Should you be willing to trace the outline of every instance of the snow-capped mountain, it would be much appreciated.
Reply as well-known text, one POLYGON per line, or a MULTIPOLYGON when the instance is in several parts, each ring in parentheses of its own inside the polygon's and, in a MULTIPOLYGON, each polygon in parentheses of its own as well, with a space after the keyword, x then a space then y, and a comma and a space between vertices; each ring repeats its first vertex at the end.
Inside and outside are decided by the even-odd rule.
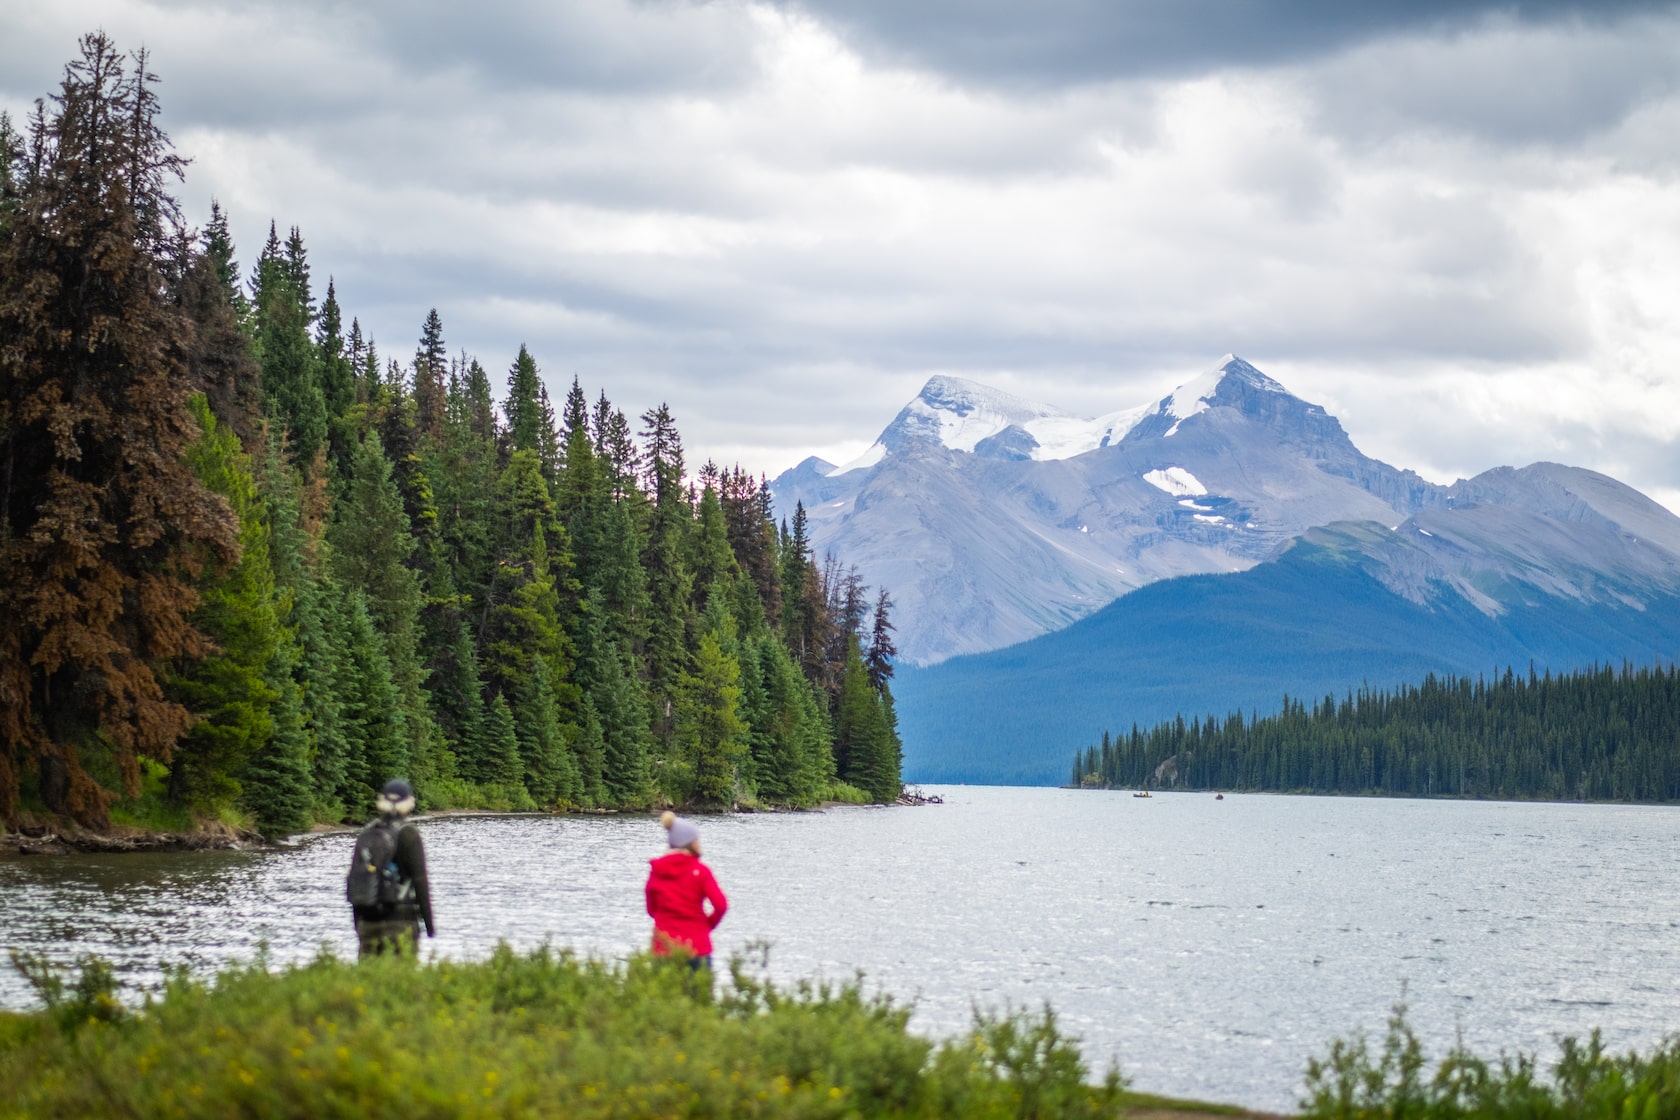
POLYGON ((1014 647, 899 673, 895 688, 910 780, 1027 783, 1065 781, 1071 753, 1102 733, 1165 720, 1276 711, 1282 697, 1342 697, 1351 689, 1415 685, 1427 674, 1569 671, 1589 666, 1673 662, 1680 651, 1680 518, 1630 488, 1592 471, 1542 462, 1522 469, 1499 468, 1446 488, 1446 500, 1398 522, 1344 521, 1308 530, 1267 560, 1242 572, 1161 581, 1119 599, 1075 624, 1014 647))
POLYGON ((1078 417, 1049 406, 1028 402, 979 383, 950 376, 933 377, 863 455, 826 473, 834 478, 876 466, 890 451, 899 450, 916 441, 931 441, 954 451, 968 452, 987 457, 1044 460, 1067 459, 1104 446, 1126 434, 1149 410, 1149 405, 1092 419, 1078 417))
POLYGON ((895 596, 900 654, 914 664, 1001 647, 1069 624, 1129 591, 1166 577, 1245 570, 1309 528, 1334 521, 1371 520, 1391 525, 1450 500, 1446 490, 1360 454, 1335 419, 1233 355, 1157 401, 1097 418, 1082 418, 955 377, 933 377, 860 458, 838 467, 810 458, 771 484, 783 516, 803 501, 816 551, 831 549, 895 596))

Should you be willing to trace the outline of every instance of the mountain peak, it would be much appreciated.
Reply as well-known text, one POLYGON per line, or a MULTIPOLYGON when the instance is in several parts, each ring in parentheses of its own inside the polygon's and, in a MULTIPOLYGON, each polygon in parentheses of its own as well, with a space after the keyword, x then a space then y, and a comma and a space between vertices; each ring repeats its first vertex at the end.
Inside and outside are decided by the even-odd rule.
POLYGON ((1177 435, 1184 422, 1212 408, 1230 408, 1253 421, 1272 427, 1314 432, 1333 438, 1342 438, 1339 425, 1321 407, 1307 403, 1292 395, 1284 386, 1238 356, 1228 353, 1214 366, 1159 400, 1134 426, 1126 438, 1165 438, 1177 435))
POLYGON ((1283 386, 1246 361, 1232 354, 1227 354, 1220 362, 1193 380, 1182 385, 1161 401, 1159 412, 1179 422, 1204 411, 1222 397, 1235 397, 1245 389, 1289 395, 1283 386))
POLYGON ((1288 395, 1288 390, 1280 383, 1265 374, 1248 362, 1233 354, 1226 354, 1216 366, 1215 370, 1223 375, 1222 379, 1232 377, 1237 378, 1252 387, 1265 391, 1288 395))
POLYGON ((981 383, 947 375, 931 376, 919 394, 902 411, 876 442, 878 447, 895 450, 913 441, 936 443, 955 451, 974 452, 989 441, 1006 434, 1015 438, 1007 441, 1021 450, 1026 458, 1039 443, 1026 429, 1043 420, 1079 422, 1077 418, 1051 406, 1029 401, 981 383))

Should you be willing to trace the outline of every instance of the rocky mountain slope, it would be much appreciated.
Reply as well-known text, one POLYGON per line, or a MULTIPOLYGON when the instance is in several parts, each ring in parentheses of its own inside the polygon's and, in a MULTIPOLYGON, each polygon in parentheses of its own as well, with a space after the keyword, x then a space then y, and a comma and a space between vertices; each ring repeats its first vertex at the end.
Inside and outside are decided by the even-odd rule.
POLYGON ((1450 502, 1448 490, 1363 455, 1325 409, 1299 399, 1248 363, 1231 355, 1207 373, 1153 403, 1093 419, 1080 418, 955 377, 933 377, 858 460, 837 467, 811 458, 771 483, 781 515, 804 502, 816 551, 832 549, 896 598, 900 655, 909 664, 932 664, 954 655, 995 649, 1066 626, 1130 591, 1164 578, 1250 568, 1308 529, 1335 521, 1372 520, 1390 525, 1450 502))
POLYGON ((1340 522, 1307 531, 1275 557, 1241 573, 1165 580, 1129 594, 1076 625, 1009 648, 901 672, 895 684, 910 780, 1027 783, 1065 781, 1072 752, 1102 734, 1176 718, 1277 710, 1285 694, 1314 699, 1367 685, 1386 688, 1436 674, 1563 671, 1597 663, 1665 663, 1680 656, 1680 520, 1636 491, 1593 472, 1549 463, 1520 469, 1500 468, 1446 489, 1445 501, 1392 526, 1376 522, 1340 522))

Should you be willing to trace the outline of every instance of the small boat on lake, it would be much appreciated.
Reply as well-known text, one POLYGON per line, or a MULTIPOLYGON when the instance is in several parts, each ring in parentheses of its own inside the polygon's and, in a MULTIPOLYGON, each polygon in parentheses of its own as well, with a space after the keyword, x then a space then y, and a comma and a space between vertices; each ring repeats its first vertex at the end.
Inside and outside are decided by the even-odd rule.
POLYGON ((1148 790, 1134 792, 1133 795, 1136 798, 1149 798, 1151 795, 1148 790))

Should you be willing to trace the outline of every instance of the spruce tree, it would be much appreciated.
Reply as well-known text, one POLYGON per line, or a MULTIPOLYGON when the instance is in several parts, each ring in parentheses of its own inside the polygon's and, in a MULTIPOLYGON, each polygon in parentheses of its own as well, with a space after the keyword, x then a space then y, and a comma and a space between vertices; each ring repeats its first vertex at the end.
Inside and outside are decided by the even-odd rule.
POLYGON ((239 286, 238 263, 232 258, 235 250, 226 213, 213 198, 210 217, 201 236, 204 257, 211 266, 216 286, 241 319, 249 309, 239 286))
POLYGON ((644 414, 644 467, 652 504, 649 514, 642 565, 646 574, 649 605, 646 644, 647 673, 656 739, 663 744, 670 741, 676 689, 687 662, 686 632, 692 577, 683 560, 692 511, 683 492, 682 442, 668 408, 663 405, 644 414))
POLYGON ((214 206, 211 223, 202 239, 202 253, 188 253, 179 263, 178 300, 194 326, 188 359, 196 391, 204 392, 217 419, 231 426, 248 452, 260 452, 263 441, 262 429, 263 403, 260 367, 252 355, 250 341, 242 321, 246 312, 242 295, 238 291, 232 244, 224 215, 214 206))
POLYGON ((347 813, 356 817, 370 811, 376 791, 392 778, 408 776, 411 762, 410 737, 386 645, 375 627, 366 594, 356 586, 345 587, 336 611, 344 637, 343 672, 338 695, 348 758, 342 802, 347 813))
POLYGON ((20 781, 29 770, 48 809, 102 826, 112 794, 88 769, 103 754, 127 791, 138 791, 141 757, 166 760, 190 721, 185 708, 164 696, 155 668, 209 651, 189 617, 198 602, 192 586, 206 564, 229 565, 236 559, 238 526, 228 506, 194 479, 183 453, 199 432, 185 404, 192 379, 183 354, 192 327, 168 294, 169 263, 176 257, 177 209, 164 184, 183 167, 157 123, 157 105, 142 55, 131 73, 103 32, 83 38, 80 59, 69 66, 51 112, 41 111, 28 160, 29 172, 9 207, 0 240, 0 485, 0 691, 0 817, 14 821, 20 781))
POLYGON ((639 678, 627 640, 614 634, 617 622, 600 589, 592 589, 583 604, 578 641, 578 679, 586 706, 581 725, 585 739, 578 751, 579 768, 591 803, 630 807, 645 806, 650 799, 648 710, 645 691, 639 678), (585 752, 592 747, 591 734, 599 736, 600 760, 592 761, 585 752), (590 717, 597 722, 593 733, 586 724, 590 717), (591 784, 598 777, 600 790, 591 784))
POLYGON ((537 367, 527 348, 522 343, 517 356, 509 372, 507 397, 505 406, 512 449, 541 453, 544 420, 541 401, 542 385, 537 367))
POLYGON ((888 591, 884 588, 879 591, 874 610, 871 633, 865 665, 870 686, 879 693, 887 692, 888 684, 894 673, 894 663, 898 650, 892 639, 892 632, 895 628, 890 620, 892 601, 888 591))
POLYGON ((284 428, 293 461, 306 469, 324 444, 328 433, 328 413, 321 385, 317 350, 309 334, 314 310, 307 286, 307 265, 302 254, 301 240, 295 228, 287 248, 281 246, 272 223, 268 241, 253 270, 251 302, 256 352, 262 371, 263 397, 270 416, 284 428))
POLYGON ((284 641, 289 647, 291 636, 282 634, 269 552, 269 525, 248 461, 230 428, 217 424, 204 395, 196 394, 189 403, 203 434, 187 451, 187 460, 200 482, 225 499, 239 521, 240 561, 200 587, 200 601, 190 620, 216 643, 216 652, 191 662, 170 679, 168 693, 192 710, 196 718, 175 748, 169 776, 169 795, 174 802, 211 815, 232 806, 241 794, 240 774, 274 736, 273 704, 281 697, 268 676, 284 641))
POLYGON ((416 548, 401 497, 377 437, 370 433, 358 443, 352 462, 352 473, 337 509, 330 536, 337 578, 347 587, 364 593, 368 612, 378 631, 402 712, 404 731, 409 738, 403 757, 403 775, 422 785, 435 773, 433 730, 420 647, 420 617, 423 601, 420 579, 409 565, 416 548))
POLYGON ((25 170, 24 158, 26 149, 23 138, 15 129, 7 112, 0 110, 0 238, 4 237, 8 216, 16 207, 25 170))
POLYGON ((521 684, 517 707, 517 732, 524 769, 524 784, 539 806, 576 805, 581 802, 582 786, 578 766, 567 742, 567 735, 560 722, 555 692, 546 661, 533 659, 530 673, 521 684))
POLYGON ((555 489, 556 514, 567 529, 575 561, 580 570, 589 573, 597 572, 601 565, 600 546, 603 527, 600 523, 606 498, 606 481, 600 475, 588 422, 587 402, 578 381, 574 378, 564 411, 564 466, 555 489))
MULTIPOLYGON (((345 727, 340 692, 347 674, 345 650, 337 620, 342 595, 324 555, 327 545, 305 526, 297 474, 284 462, 277 433, 270 432, 261 466, 259 489, 271 512, 270 556, 277 586, 288 609, 281 619, 296 636, 299 654, 291 667, 307 739, 313 815, 325 820, 341 819, 363 799, 361 786, 351 781, 352 749, 345 727)), ((286 690, 278 686, 284 704, 286 690)))
POLYGON ((486 776, 487 781, 502 788, 506 791, 523 793, 524 768, 512 709, 502 694, 496 693, 488 706, 487 736, 489 765, 486 776))
POLYGON ((428 314, 423 324, 421 337, 414 360, 413 395, 416 407, 415 423, 420 432, 433 439, 441 439, 445 409, 445 378, 447 371, 447 349, 443 337, 441 320, 435 307, 428 314))
POLYGON ((340 420, 356 402, 356 380, 352 353, 348 351, 342 332, 342 312, 337 300, 334 280, 331 276, 317 325, 316 343, 320 385, 329 423, 340 420))
POLYGON ((581 703, 579 736, 573 751, 578 773, 578 793, 575 803, 583 807, 590 808, 607 804, 609 797, 605 780, 606 752, 605 737, 601 721, 591 695, 586 693, 581 703))
POLYGON ((729 543, 728 530, 723 509, 716 488, 708 484, 703 488, 688 542, 687 568, 692 575, 691 600, 696 609, 707 602, 714 591, 732 597, 740 569, 729 543))
POLYGON ((699 807, 728 809, 734 806, 737 766, 747 750, 747 728, 740 718, 740 670, 737 661, 724 651, 719 634, 709 631, 702 635, 694 656, 694 671, 681 673, 677 691, 675 736, 681 768, 678 772, 685 788, 668 791, 699 807))
POLYGON ((860 653, 857 638, 853 635, 848 638, 835 716, 834 753, 840 777, 868 794, 875 802, 886 803, 897 798, 903 787, 899 777, 901 760, 900 751, 889 701, 871 687, 860 653))

